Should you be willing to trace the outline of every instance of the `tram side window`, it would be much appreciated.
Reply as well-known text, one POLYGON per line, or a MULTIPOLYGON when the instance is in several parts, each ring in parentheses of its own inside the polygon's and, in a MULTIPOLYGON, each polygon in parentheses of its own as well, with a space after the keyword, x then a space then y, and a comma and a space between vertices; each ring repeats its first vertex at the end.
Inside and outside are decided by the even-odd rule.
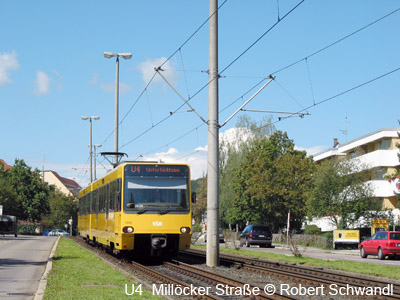
POLYGON ((88 195, 86 195, 81 198, 82 202, 80 209, 81 209, 81 214, 86 215, 88 214, 88 195))
POLYGON ((80 215, 84 215, 85 214, 84 207, 84 197, 81 197, 79 200, 79 211, 80 215))
POLYGON ((115 211, 121 211, 121 179, 118 179, 114 181, 115 183, 115 194, 114 198, 115 200, 114 205, 115 207, 115 211))
POLYGON ((90 193, 86 195, 85 198, 85 212, 86 214, 90 214, 91 212, 91 193, 90 193))
POLYGON ((109 210, 111 211, 115 211, 115 199, 116 185, 116 181, 114 181, 110 183, 110 187, 109 190, 110 194, 109 203, 109 210))
POLYGON ((109 212, 112 212, 113 210, 112 203, 111 205, 110 190, 110 184, 107 184, 106 187, 106 208, 107 206, 106 210, 109 212))
POLYGON ((117 208, 117 196, 118 184, 118 180, 115 180, 109 184, 109 211, 113 212, 118 211, 117 208))
POLYGON ((94 193, 92 192, 91 191, 89 195, 88 193, 87 205, 89 215, 90 214, 94 213, 95 209, 94 193))
POLYGON ((121 198, 120 193, 121 187, 121 183, 120 179, 118 179, 110 183, 110 205, 109 203, 110 210, 117 212, 121 211, 121 198))
POLYGON ((80 215, 85 215, 87 214, 86 207, 86 201, 87 197, 86 195, 82 197, 81 197, 79 201, 80 201, 79 207, 79 211, 80 215))
POLYGON ((104 186, 99 189, 99 212, 104 213, 106 209, 106 190, 105 186, 104 186))
POLYGON ((92 207, 93 213, 97 213, 99 212, 98 197, 98 190, 96 190, 92 192, 92 207))

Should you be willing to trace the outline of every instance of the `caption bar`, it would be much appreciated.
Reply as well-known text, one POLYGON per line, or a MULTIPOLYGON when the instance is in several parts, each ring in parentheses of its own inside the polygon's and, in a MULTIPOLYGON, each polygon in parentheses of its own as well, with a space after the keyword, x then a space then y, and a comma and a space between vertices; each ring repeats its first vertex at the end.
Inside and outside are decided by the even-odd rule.
MULTIPOLYGON (((188 286, 184 286, 171 284, 152 284, 152 291, 153 295, 164 296, 205 296, 213 294, 220 296, 257 296, 263 294, 271 295, 275 294, 293 296, 356 296, 393 296, 393 283, 383 287, 360 287, 352 286, 348 284, 344 286, 339 286, 336 284, 332 284, 328 286, 323 286, 323 285, 316 287, 305 286, 300 284, 296 286, 292 286, 288 284, 266 284, 263 288, 257 287, 252 287, 248 284, 238 287, 234 287, 222 284, 218 284, 213 287, 201 287, 192 285, 188 286)), ((137 285, 133 284, 129 285, 125 284, 125 294, 129 296, 136 295, 142 295, 143 292, 141 284, 137 285)))

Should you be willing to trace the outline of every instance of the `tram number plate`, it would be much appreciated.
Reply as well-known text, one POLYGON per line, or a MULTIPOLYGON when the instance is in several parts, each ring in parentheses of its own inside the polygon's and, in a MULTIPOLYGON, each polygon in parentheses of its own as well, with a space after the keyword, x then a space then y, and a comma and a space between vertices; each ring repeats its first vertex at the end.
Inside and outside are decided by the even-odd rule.
POLYGON ((153 226, 163 226, 163 223, 160 221, 153 221, 152 225, 153 223, 153 226))

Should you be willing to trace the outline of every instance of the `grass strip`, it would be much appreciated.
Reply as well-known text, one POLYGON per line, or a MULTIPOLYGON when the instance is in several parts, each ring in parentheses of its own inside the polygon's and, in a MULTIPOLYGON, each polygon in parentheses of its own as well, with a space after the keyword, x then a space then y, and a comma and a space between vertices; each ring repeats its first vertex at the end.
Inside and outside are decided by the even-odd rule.
MULTIPOLYGON (((341 260, 327 260, 308 257, 297 257, 267 252, 255 251, 240 249, 228 248, 220 247, 220 251, 232 254, 259 258, 281 262, 284 262, 312 266, 329 268, 335 270, 355 273, 374 276, 391 279, 400 280, 400 273, 398 270, 399 266, 393 266, 367 263, 362 263, 353 261, 341 260)), ((202 245, 192 245, 193 248, 205 249, 206 246, 202 245)))
POLYGON ((74 241, 65 238, 61 238, 58 245, 53 261, 52 269, 49 275, 46 289, 43 300, 77 299, 82 300, 91 299, 95 300, 132 299, 161 299, 155 296, 149 291, 142 288, 142 295, 139 294, 139 285, 134 283, 122 273, 113 268, 91 253, 78 245, 74 241), (132 295, 127 295, 125 289, 128 294, 132 294, 132 284, 134 284, 137 292, 132 295))

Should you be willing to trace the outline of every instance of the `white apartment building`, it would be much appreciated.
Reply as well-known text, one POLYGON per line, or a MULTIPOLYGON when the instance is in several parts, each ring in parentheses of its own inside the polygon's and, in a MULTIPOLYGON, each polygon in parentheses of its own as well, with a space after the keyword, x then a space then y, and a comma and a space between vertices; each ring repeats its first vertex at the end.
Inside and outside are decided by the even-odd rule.
MULTIPOLYGON (((324 152, 318 154, 313 157, 316 162, 320 162, 324 160, 336 158, 343 159, 356 159, 362 165, 373 171, 373 177, 370 181, 373 188, 374 198, 381 204, 383 209, 391 210, 398 220, 400 214, 398 197, 400 188, 399 179, 395 178, 388 180, 387 176, 395 173, 400 167, 399 149, 397 148, 397 144, 400 144, 400 138, 398 134, 400 132, 400 128, 391 128, 387 129, 382 129, 368 134, 344 144, 339 144, 336 138, 334 141, 334 147, 324 152)), ((321 219, 317 220, 313 220, 312 224, 316 224, 324 231, 328 231, 333 230, 332 224, 328 224, 327 219, 321 219)))

